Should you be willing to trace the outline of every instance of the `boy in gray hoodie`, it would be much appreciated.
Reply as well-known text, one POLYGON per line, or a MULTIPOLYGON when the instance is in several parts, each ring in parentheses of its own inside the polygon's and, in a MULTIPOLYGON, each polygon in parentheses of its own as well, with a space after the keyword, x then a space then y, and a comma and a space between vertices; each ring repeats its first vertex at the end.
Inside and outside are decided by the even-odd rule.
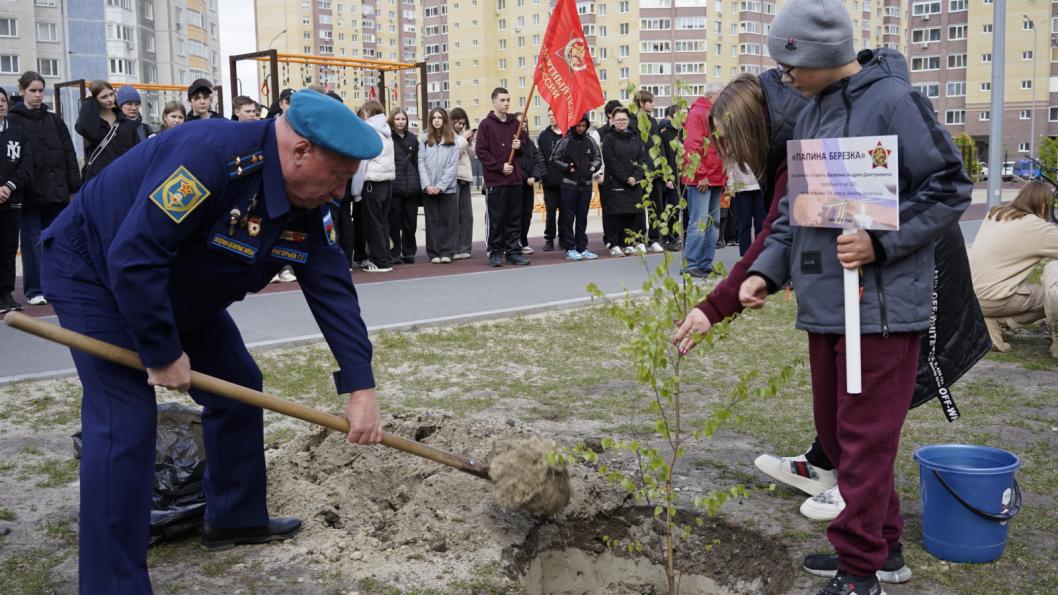
POLYGON ((745 307, 761 308, 766 296, 790 280, 799 293, 797 327, 808 331, 815 424, 825 452, 838 470, 838 487, 847 507, 829 526, 827 534, 837 555, 807 556, 804 567, 814 574, 833 577, 820 593, 884 595, 875 572, 903 563, 900 540, 903 526, 892 474, 900 433, 915 387, 920 335, 930 324, 934 240, 957 220, 970 202, 972 185, 948 133, 938 124, 929 101, 910 86, 905 58, 895 51, 884 49, 856 56, 851 19, 840 0, 789 0, 773 23, 768 40, 769 52, 784 71, 784 81, 812 99, 799 116, 792 138, 803 139, 897 135, 899 156, 899 231, 862 231, 844 234, 832 229, 790 226, 789 194, 783 198, 769 238, 739 292, 745 307), (846 393, 843 287, 843 269, 861 269, 862 395, 846 393))

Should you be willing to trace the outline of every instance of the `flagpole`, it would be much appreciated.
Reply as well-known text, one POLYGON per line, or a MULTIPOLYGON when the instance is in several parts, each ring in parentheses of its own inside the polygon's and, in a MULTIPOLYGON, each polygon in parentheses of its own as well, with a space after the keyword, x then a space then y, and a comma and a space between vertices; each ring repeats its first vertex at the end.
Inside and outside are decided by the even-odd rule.
MULTIPOLYGON (((516 133, 515 138, 520 138, 526 122, 528 118, 528 112, 535 89, 536 85, 535 76, 527 97, 524 110, 522 112, 522 118, 520 122, 516 133)), ((512 146, 507 163, 509 165, 513 164, 515 150, 512 146)))

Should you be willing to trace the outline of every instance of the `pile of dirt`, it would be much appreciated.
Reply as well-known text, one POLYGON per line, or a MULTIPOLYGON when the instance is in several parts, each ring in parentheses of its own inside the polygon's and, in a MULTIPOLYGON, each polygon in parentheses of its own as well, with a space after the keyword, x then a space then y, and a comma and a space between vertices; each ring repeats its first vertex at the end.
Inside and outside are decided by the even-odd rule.
MULTIPOLYGON (((295 542, 300 554, 325 561, 348 576, 367 577, 396 586, 436 586, 471 578, 482 568, 507 568, 513 551, 518 550, 541 520, 527 513, 505 509, 496 503, 490 483, 453 469, 381 446, 361 447, 348 444, 340 434, 320 429, 269 453, 269 500, 272 514, 303 518, 306 527, 295 542)), ((485 460, 496 444, 533 434, 526 425, 513 421, 458 418, 446 413, 423 413, 386 419, 387 431, 473 459, 485 460)), ((569 468, 571 491, 569 506, 554 520, 586 519, 621 507, 625 497, 587 466, 569 468)))

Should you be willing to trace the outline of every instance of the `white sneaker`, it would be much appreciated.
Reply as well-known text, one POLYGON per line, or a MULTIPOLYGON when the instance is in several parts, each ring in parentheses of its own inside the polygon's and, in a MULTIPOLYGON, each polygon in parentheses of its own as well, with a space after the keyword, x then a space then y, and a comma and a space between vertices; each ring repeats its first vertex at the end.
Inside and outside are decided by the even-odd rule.
POLYGON ((33 305, 47 305, 48 303, 46 298, 42 295, 38 295, 32 297, 28 299, 28 304, 33 305))
POLYGON ((636 249, 634 247, 630 246, 625 246, 623 249, 624 254, 628 255, 632 255, 636 253, 636 249))
POLYGON ((296 277, 293 272, 287 269, 283 269, 277 275, 279 282, 286 283, 292 282, 296 281, 296 277))
POLYGON ((524 246, 521 251, 523 255, 529 255, 534 254, 534 249, 529 246, 524 246))
POLYGON ((579 254, 583 259, 588 260, 593 260, 598 258, 598 255, 588 250, 585 250, 579 254))
POLYGON ((386 267, 380 267, 371 261, 367 261, 367 263, 363 266, 362 271, 370 273, 381 273, 390 272, 394 269, 390 266, 386 267))
POLYGON ((659 242, 655 241, 655 242, 651 243, 649 247, 649 251, 655 253, 659 253, 664 251, 664 249, 659 242))
POLYGON ((641 243, 640 243, 636 245, 634 249, 636 254, 646 254, 647 252, 647 248, 645 244, 641 243))
POLYGON ((566 251, 565 259, 572 261, 579 261, 584 258, 582 254, 573 249, 571 249, 566 251))
POLYGON ((278 283, 280 282, 279 275, 277 274, 273 276, 269 283, 271 284, 278 283))
POLYGON ((468 253, 458 253, 453 256, 453 260, 457 260, 466 259, 470 258, 472 256, 468 253))
POLYGON ((840 493, 839 488, 835 486, 816 496, 811 497, 804 502, 800 508, 800 512, 809 519, 828 522, 834 520, 844 509, 846 505, 840 493))
POLYGON ((440 263, 444 264, 448 264, 452 262, 452 258, 450 257, 445 256, 440 258, 440 263))
POLYGON ((778 481, 802 491, 812 496, 816 496, 837 485, 836 474, 834 470, 824 470, 809 464, 803 454, 796 457, 779 457, 768 454, 761 454, 754 462, 755 466, 763 472, 778 481))
POLYGON ((433 264, 440 264, 441 262, 441 258, 439 257, 435 257, 430 260, 430 262, 433 264))
POLYGON ((623 257, 625 254, 620 246, 615 245, 610 248, 609 252, 610 252, 611 256, 618 257, 623 257))

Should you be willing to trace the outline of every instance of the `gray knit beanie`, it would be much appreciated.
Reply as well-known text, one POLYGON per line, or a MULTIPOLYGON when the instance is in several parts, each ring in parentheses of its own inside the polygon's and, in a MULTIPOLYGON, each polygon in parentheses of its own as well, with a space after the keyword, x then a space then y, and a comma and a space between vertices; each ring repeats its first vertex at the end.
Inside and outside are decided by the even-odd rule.
POLYGON ((837 67, 850 63, 856 59, 853 37, 853 24, 842 0, 787 0, 772 24, 768 38, 768 50, 772 59, 781 64, 794 67, 823 68, 837 67))

